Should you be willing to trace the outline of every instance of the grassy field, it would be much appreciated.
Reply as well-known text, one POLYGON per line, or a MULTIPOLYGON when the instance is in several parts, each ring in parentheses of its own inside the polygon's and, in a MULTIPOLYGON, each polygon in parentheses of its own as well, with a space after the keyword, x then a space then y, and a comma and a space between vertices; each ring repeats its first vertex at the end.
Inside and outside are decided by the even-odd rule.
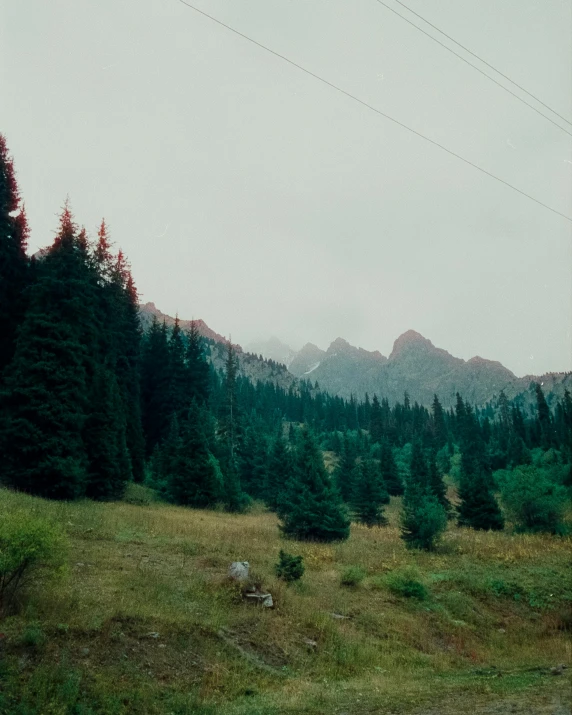
POLYGON ((24 715, 163 714, 271 715, 291 713, 354 715, 358 713, 569 713, 570 670, 555 676, 550 668, 570 662, 572 579, 570 541, 549 536, 478 533, 450 526, 437 553, 406 552, 397 527, 399 500, 391 500, 389 527, 370 529, 353 524, 350 540, 337 545, 303 544, 281 540, 275 516, 259 508, 246 515, 190 510, 152 502, 145 488, 133 487, 123 503, 52 503, 0 489, 0 514, 20 508, 59 522, 68 534, 70 545, 66 568, 56 581, 39 585, 28 593, 19 612, 0 623, 0 712, 24 715), (274 610, 250 606, 226 576, 228 565, 233 560, 249 560, 254 579, 273 593, 274 610), (300 583, 289 586, 275 579, 273 567, 281 548, 304 557, 306 572, 300 583), (342 586, 342 576, 350 567, 357 567, 357 585, 342 586))

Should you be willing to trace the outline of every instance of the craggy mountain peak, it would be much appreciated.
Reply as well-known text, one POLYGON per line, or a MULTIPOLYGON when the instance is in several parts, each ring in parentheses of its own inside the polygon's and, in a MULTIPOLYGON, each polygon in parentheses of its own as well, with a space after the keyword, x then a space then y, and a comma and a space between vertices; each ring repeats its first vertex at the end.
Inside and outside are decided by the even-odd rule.
POLYGON ((349 342, 339 336, 335 341, 332 342, 326 352, 326 357, 336 357, 338 354, 350 357, 352 356, 367 359, 372 359, 378 362, 384 362, 388 359, 377 350, 373 351, 369 351, 362 348, 353 346, 349 342))
POLYGON ((394 359, 404 351, 413 348, 423 348, 427 351, 430 349, 437 350, 430 340, 426 338, 419 333, 413 330, 408 330, 395 340, 392 351, 389 357, 390 360, 394 359))

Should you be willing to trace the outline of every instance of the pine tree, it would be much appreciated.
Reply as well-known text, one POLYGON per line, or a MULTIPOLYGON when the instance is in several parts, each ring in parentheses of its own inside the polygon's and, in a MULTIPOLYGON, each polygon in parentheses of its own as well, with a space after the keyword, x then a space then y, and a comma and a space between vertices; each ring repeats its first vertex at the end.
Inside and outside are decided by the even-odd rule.
POLYGON ((285 502, 281 529, 285 535, 302 540, 331 541, 348 539, 349 533, 349 521, 344 511, 341 499, 324 466, 322 455, 312 435, 306 430, 302 432, 298 450, 296 467, 285 502))
POLYGON ((193 320, 187 334, 188 342, 186 354, 188 377, 188 398, 196 401, 197 405, 205 405, 208 399, 209 393, 209 368, 208 363, 204 355, 201 339, 196 322, 193 320))
POLYGON ((491 489, 489 480, 482 470, 471 472, 470 470, 474 463, 464 464, 462 461, 461 472, 461 479, 459 491, 460 502, 458 524, 480 530, 502 530, 504 526, 504 519, 497 501, 491 489))
POLYGON ((267 452, 264 438, 261 433, 251 426, 245 430, 244 438, 238 452, 238 461, 242 488, 252 497, 256 499, 263 498, 266 479, 267 457, 267 452))
POLYGON ((282 435, 278 433, 270 449, 266 470, 266 479, 264 487, 264 499, 268 507, 274 511, 278 511, 283 503, 287 483, 291 476, 293 468, 292 459, 282 435))
POLYGON ((353 481, 355 462, 355 451, 348 435, 346 434, 343 439, 342 451, 335 470, 334 475, 337 487, 342 496, 343 500, 348 504, 351 500, 353 489, 353 481))
POLYGON ((445 420, 444 411, 440 402, 436 394, 435 393, 432 405, 434 432, 434 444, 436 449, 439 450, 447 444, 448 437, 448 433, 445 420))
POLYGON ((28 230, 24 207, 21 203, 12 160, 8 154, 5 137, 0 133, 0 376, 14 355, 16 340, 16 330, 23 320, 25 308, 25 296, 24 291, 29 279, 28 262, 26 253, 28 230))
POLYGON ((554 430, 549 408, 547 403, 541 386, 538 382, 534 384, 537 403, 537 418, 539 431, 541 439, 541 445, 545 450, 555 445, 554 430))
POLYGON ((398 496, 404 494, 404 488, 394 456, 391 446, 387 440, 384 440, 381 445, 380 462, 380 466, 381 474, 389 495, 394 496, 398 496))
POLYGON ((217 461, 208 449, 208 441, 203 430, 203 425, 206 421, 201 409, 193 401, 181 430, 178 446, 180 453, 176 461, 178 468, 170 470, 166 477, 165 489, 167 497, 176 504, 193 506, 200 508, 212 507, 224 498, 224 485, 221 479, 222 475, 217 461))
POLYGON ((431 450, 429 462, 429 483, 431 492, 436 498, 439 503, 444 509, 449 517, 452 513, 452 506, 447 497, 447 489, 442 475, 439 471, 435 452, 431 450))
POLYGON ((165 323, 160 324, 154 319, 150 329, 143 341, 142 347, 141 370, 141 393, 143 428, 146 440, 147 454, 152 454, 156 446, 168 432, 170 418, 168 414, 169 371, 169 354, 167 330, 165 323))
POLYGON ((51 498, 72 499, 85 493, 87 478, 87 461, 83 432, 89 407, 90 379, 95 372, 93 334, 96 280, 84 248, 78 241, 70 209, 66 206, 60 220, 60 228, 53 245, 36 267, 36 280, 31 290, 28 310, 17 340, 15 354, 6 376, 6 391, 3 403, 3 419, 2 442, 4 479, 16 488, 51 498))
POLYGON ((354 486, 352 505, 358 520, 369 527, 387 525, 387 520, 383 512, 383 505, 389 503, 389 497, 377 465, 372 459, 362 461, 355 467, 354 486))
POLYGON ((126 424, 120 390, 114 374, 100 366, 96 373, 90 411, 85 423, 84 440, 88 463, 87 467, 86 496, 96 499, 118 498, 122 496, 125 486, 132 474, 131 458, 127 447, 126 432, 126 424))
POLYGON ((375 393, 372 400, 370 415, 370 433, 373 444, 381 441, 383 437, 383 426, 382 413, 379 401, 375 393))

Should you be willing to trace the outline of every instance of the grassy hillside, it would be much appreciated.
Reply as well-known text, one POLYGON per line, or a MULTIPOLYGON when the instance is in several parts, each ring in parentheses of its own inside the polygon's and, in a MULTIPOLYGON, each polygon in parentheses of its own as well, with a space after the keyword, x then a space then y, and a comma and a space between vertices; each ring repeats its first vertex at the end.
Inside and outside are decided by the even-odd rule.
POLYGON ((348 542, 338 545, 302 544, 280 540, 275 516, 262 510, 244 515, 189 510, 152 502, 146 489, 132 487, 125 503, 52 503, 0 489, 0 514, 20 508, 59 522, 71 541, 64 574, 29 591, 18 614, 7 617, 0 627, 0 712, 24 715, 201 713, 264 715, 283 713, 444 713, 477 712, 566 713, 570 694, 567 672, 554 676, 549 669, 569 661, 572 591, 570 541, 547 536, 473 532, 450 527, 437 554, 406 552, 397 527, 398 499, 389 507, 390 527, 370 529, 354 525, 348 542), (254 577, 274 595, 274 610, 249 606, 225 576, 232 560, 249 560, 254 577), (299 584, 288 587, 274 578, 273 568, 280 548, 303 555, 307 573, 299 584), (341 577, 352 566, 357 573, 355 586, 342 586, 341 577))

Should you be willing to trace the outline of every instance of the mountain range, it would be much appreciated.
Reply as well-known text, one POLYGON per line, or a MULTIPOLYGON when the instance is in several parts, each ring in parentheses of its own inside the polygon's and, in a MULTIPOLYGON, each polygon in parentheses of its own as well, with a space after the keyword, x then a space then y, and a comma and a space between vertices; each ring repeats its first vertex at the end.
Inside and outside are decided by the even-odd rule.
MULTIPOLYGON (((499 362, 476 356, 466 361, 452 355, 415 331, 410 330, 396 339, 388 358, 377 351, 369 351, 353 346, 342 338, 337 338, 325 351, 310 342, 297 352, 275 337, 241 347, 236 346, 243 372, 256 379, 271 380, 286 387, 298 380, 308 380, 332 394, 347 398, 352 395, 361 400, 367 394, 387 398, 391 404, 402 399, 406 391, 412 400, 429 407, 436 393, 444 406, 453 406, 457 391, 472 404, 481 405, 498 397, 502 389, 511 400, 520 396, 524 404, 532 401, 531 383, 540 381, 548 398, 562 396, 566 387, 572 391, 572 373, 550 373, 540 376, 529 375, 519 378, 499 362)), ((161 313, 151 302, 139 308, 143 326, 149 325, 154 316, 172 325, 174 319, 161 313)), ((202 321, 196 321, 200 333, 216 343, 227 343, 226 339, 211 329, 202 321)), ((191 321, 180 321, 183 328, 188 327, 191 321)))

